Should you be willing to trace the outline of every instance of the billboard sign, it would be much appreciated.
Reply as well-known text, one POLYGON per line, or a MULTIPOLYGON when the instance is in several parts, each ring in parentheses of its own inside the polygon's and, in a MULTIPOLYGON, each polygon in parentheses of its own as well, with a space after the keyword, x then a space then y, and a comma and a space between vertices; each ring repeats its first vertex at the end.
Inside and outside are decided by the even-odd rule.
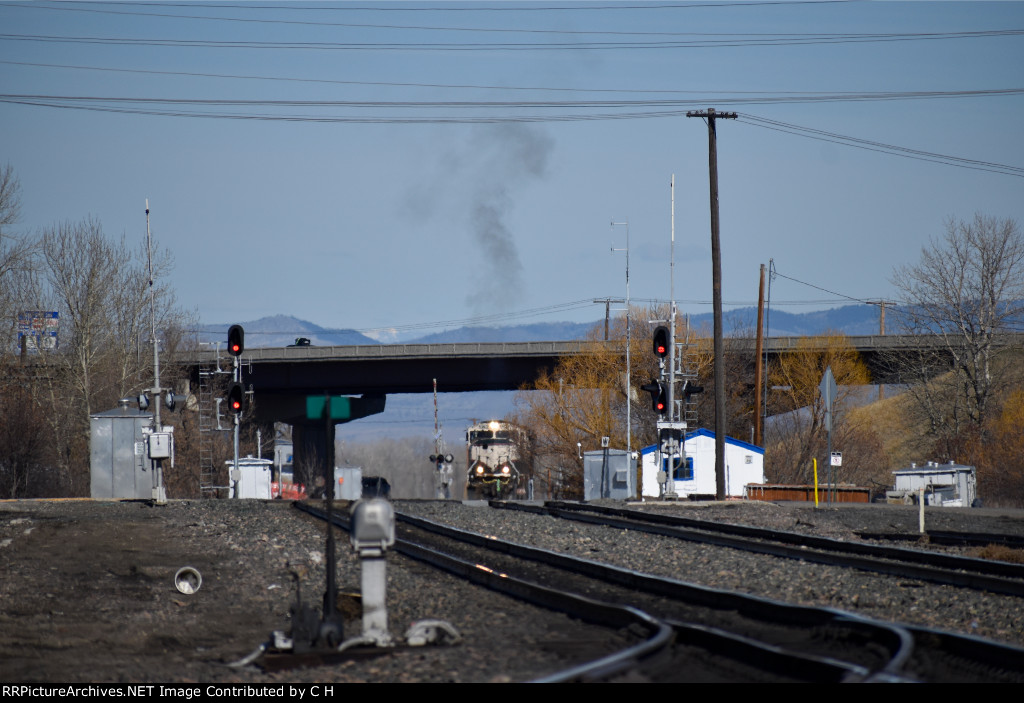
POLYGON ((56 350, 58 346, 59 313, 55 311, 27 311, 18 314, 18 344, 20 350, 23 337, 27 350, 37 352, 41 349, 48 350, 56 350))

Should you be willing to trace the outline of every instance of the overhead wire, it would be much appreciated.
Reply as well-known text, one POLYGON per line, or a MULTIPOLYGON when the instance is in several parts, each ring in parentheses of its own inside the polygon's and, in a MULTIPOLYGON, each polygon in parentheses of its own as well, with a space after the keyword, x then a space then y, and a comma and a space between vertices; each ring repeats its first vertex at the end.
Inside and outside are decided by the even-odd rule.
MULTIPOLYGON (((467 101, 293 100, 261 100, 17 94, 0 94, 0 102, 45 107, 157 116, 293 122, 386 124, 485 124, 507 122, 554 122, 665 118, 684 115, 688 109, 706 102, 697 100, 649 99, 534 101, 467 101), (220 107, 243 109, 304 107, 317 108, 408 110, 460 110, 569 109, 573 110, 628 109, 633 111, 530 115, 511 114, 443 115, 285 115, 277 113, 226 112, 207 109, 220 107), (641 108, 670 107, 664 111, 641 108)), ((1024 167, 915 149, 741 113, 737 116, 740 123, 797 136, 905 158, 1016 177, 1024 177, 1024 167)), ((758 97, 716 98, 718 104, 771 103, 798 103, 820 99, 836 102, 846 100, 893 100, 897 99, 989 97, 1024 94, 1024 89, 1008 88, 991 90, 863 93, 758 97)))
POLYGON ((104 37, 32 34, 0 34, 0 41, 88 44, 112 46, 281 50, 356 51, 496 52, 501 51, 603 51, 757 47, 764 46, 789 46, 987 38, 1024 35, 1024 29, 1010 29, 921 33, 825 34, 804 36, 782 35, 762 35, 746 38, 741 35, 728 35, 729 39, 701 39, 669 41, 539 42, 335 42, 181 39, 171 38, 104 37))
POLYGON ((690 95, 694 104, 712 100, 730 104, 748 104, 754 102, 789 102, 816 101, 835 102, 992 97, 1021 94, 1024 88, 979 89, 936 91, 782 91, 696 90, 626 87, 607 88, 587 87, 498 85, 422 82, 371 81, 203 72, 110 67, 4 60, 0 59, 0 64, 6 65, 166 76, 199 77, 219 79, 385 87, 401 87, 462 90, 486 90, 571 93, 594 93, 670 95, 690 95))
MULTIPOLYGON (((358 5, 347 2, 330 5, 318 2, 309 7, 296 4, 275 5, 268 3, 233 3, 229 4, 203 3, 204 7, 219 9, 239 9, 335 12, 465 12, 491 13, 572 12, 694 9, 699 8, 848 4, 862 2, 866 0, 737 0, 733 2, 713 0, 701 2, 630 3, 589 5, 581 2, 564 5, 542 5, 538 3, 499 5, 470 4, 466 3, 439 5, 415 2, 405 5, 394 3, 382 3, 374 5, 358 5)), ((101 0, 52 0, 57 4, 69 5, 74 4, 194 8, 197 3, 181 2, 105 2, 101 0)), ((25 3, 5 3, 13 5, 25 5, 25 3)))
MULTIPOLYGON (((911 301, 868 299, 858 298, 833 291, 818 285, 779 273, 777 269, 773 269, 772 276, 782 278, 860 304, 876 306, 884 306, 895 313, 898 320, 900 315, 911 316, 919 316, 922 305, 918 302, 911 301)), ((958 327, 963 324, 963 320, 932 315, 925 315, 926 323, 949 324, 958 327)), ((1013 332, 1024 331, 1024 320, 1009 320, 1004 325, 1005 330, 1013 332)))
POLYGON ((740 113, 737 118, 739 122, 803 137, 906 158, 959 167, 990 172, 1019 177, 1024 177, 1024 167, 1015 166, 924 151, 840 134, 740 113))
MULTIPOLYGON (((420 31, 561 35, 658 36, 715 35, 708 33, 650 31, 546 29, 514 27, 484 27, 382 24, 363 22, 342 22, 318 20, 296 20, 279 18, 266 19, 250 17, 231 17, 204 15, 189 15, 153 12, 128 11, 121 9, 101 9, 93 6, 114 4, 119 7, 131 6, 133 3, 93 3, 77 1, 73 3, 57 3, 56 6, 38 2, 27 4, 0 1, 0 6, 28 8, 36 10, 72 12, 180 20, 286 25, 309 27, 334 27, 420 31)), ((200 9, 244 9, 267 10, 271 6, 228 6, 197 3, 187 7, 193 10, 200 9)), ((285 11, 304 10, 326 11, 350 8, 306 8, 279 6, 273 9, 285 11)), ((167 6, 160 3, 144 3, 141 7, 150 8, 167 6)), ((770 36, 778 33, 750 33, 746 36, 770 36)), ((790 36, 812 35, 812 33, 791 33, 790 36)), ((717 36, 739 36, 722 33, 717 36)))

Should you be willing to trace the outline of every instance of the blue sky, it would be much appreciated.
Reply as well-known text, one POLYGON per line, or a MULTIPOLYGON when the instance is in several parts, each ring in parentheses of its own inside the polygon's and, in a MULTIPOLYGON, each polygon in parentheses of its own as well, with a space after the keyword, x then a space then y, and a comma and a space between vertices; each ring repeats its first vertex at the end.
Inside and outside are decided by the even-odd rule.
MULTIPOLYGON (((58 221, 97 217, 109 235, 139 242, 145 238, 144 202, 149 198, 154 236, 174 253, 176 295, 205 322, 231 323, 276 314, 294 315, 328 327, 356 328, 388 340, 391 328, 483 318, 491 324, 600 318, 604 307, 588 301, 625 293, 625 228, 609 224, 629 220, 631 297, 642 300, 669 298, 670 177, 676 175, 676 294, 685 312, 708 312, 711 296, 706 125, 684 112, 708 107, 739 112, 742 119, 718 121, 723 287, 727 307, 756 302, 759 266, 773 259, 778 272, 854 299, 892 298, 892 266, 912 262, 950 216, 968 219, 976 212, 1024 221, 1024 94, 952 96, 963 91, 1024 90, 1024 3, 667 3, 552 1, 533 3, 289 3, 0 3, 0 164, 11 163, 22 183, 22 232, 36 231, 58 221), (768 120, 919 151, 1011 166, 994 172, 911 159, 774 129, 768 120), (941 93, 927 99, 908 99, 910 93, 941 93)), ((797 313, 852 301, 781 277, 773 282, 773 303, 797 313)))

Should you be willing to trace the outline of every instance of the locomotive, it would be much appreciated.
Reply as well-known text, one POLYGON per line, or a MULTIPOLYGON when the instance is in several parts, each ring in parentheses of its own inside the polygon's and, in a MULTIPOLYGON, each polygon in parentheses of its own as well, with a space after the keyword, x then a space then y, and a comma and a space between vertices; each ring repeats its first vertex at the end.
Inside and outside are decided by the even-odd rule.
POLYGON ((521 479, 521 474, 516 465, 520 458, 518 449, 522 431, 515 425, 503 421, 494 420, 474 424, 467 431, 467 466, 466 499, 496 499, 513 497, 521 479))

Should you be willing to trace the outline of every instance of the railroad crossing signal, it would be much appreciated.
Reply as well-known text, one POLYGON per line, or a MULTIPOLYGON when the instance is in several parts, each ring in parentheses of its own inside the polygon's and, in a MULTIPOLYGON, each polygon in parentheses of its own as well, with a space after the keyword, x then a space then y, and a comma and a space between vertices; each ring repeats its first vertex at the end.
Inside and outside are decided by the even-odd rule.
POLYGON ((241 325, 235 324, 230 327, 228 331, 228 352, 233 356, 240 356, 244 350, 244 330, 241 325))
POLYGON ((244 410, 244 390, 242 384, 238 382, 234 382, 229 385, 227 398, 229 410, 236 415, 240 415, 244 410))

